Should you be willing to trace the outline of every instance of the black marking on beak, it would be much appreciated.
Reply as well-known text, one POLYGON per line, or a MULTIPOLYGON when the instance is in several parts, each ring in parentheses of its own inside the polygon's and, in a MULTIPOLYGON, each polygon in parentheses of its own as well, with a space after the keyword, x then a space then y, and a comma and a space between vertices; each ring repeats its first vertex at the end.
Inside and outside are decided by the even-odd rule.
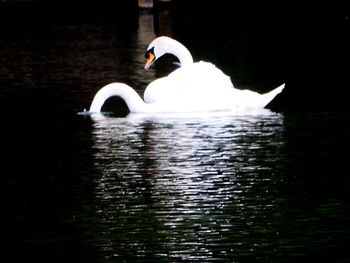
POLYGON ((145 56, 146 59, 149 59, 151 52, 154 56, 154 47, 150 48, 150 49, 146 51, 145 56))

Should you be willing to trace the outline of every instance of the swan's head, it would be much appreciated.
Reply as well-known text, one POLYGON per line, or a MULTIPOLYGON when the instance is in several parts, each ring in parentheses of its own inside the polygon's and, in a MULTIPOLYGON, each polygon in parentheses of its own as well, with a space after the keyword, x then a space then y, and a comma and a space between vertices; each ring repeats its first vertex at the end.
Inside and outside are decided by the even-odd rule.
POLYGON ((179 59, 181 66, 192 64, 193 60, 191 55, 189 51, 179 42, 169 37, 164 36, 160 36, 153 40, 149 45, 145 54, 145 58, 147 59, 145 66, 144 66, 147 70, 155 61, 166 53, 175 55, 179 59))
POLYGON ((169 48, 169 44, 167 43, 174 41, 171 38, 162 36, 155 39, 150 43, 145 54, 146 62, 144 68, 147 69, 159 58, 170 51, 169 48))

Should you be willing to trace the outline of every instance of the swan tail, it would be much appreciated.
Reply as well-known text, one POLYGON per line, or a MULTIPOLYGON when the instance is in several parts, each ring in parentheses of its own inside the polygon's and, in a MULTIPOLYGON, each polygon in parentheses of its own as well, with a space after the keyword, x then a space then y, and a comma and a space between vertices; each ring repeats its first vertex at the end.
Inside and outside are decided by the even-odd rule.
POLYGON ((285 86, 285 83, 283 84, 269 92, 262 95, 262 101, 263 107, 267 106, 267 104, 271 102, 279 93, 281 93, 285 86))

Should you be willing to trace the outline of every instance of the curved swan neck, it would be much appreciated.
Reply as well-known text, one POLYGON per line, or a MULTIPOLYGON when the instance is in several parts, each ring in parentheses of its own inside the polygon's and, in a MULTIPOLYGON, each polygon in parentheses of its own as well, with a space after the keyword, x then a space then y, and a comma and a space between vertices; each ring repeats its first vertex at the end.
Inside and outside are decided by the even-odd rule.
POLYGON ((121 83, 112 83, 105 86, 98 91, 95 96, 91 104, 89 111, 92 112, 101 112, 101 108, 108 99, 114 96, 118 96, 122 98, 126 103, 131 113, 132 112, 147 112, 147 106, 137 93, 129 86, 125 84, 121 83))
POLYGON ((161 56, 167 53, 172 54, 178 58, 180 62, 181 66, 185 66, 193 64, 193 59, 191 54, 186 47, 179 42, 175 40, 168 37, 162 36, 161 36, 152 41, 148 47, 147 51, 148 50, 154 49, 154 53, 156 57, 156 59, 160 58, 161 56))
POLYGON ((191 54, 187 48, 179 42, 171 39, 172 41, 169 42, 169 49, 168 53, 172 53, 174 55, 179 59, 181 66, 185 66, 193 64, 193 59, 191 54))

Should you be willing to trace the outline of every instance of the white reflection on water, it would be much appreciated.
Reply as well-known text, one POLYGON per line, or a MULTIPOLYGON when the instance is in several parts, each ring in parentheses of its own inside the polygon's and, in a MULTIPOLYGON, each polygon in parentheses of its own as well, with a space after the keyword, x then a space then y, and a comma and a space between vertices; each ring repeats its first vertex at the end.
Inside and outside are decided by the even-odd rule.
POLYGON ((244 229, 251 225, 266 227, 266 217, 274 208, 274 197, 269 192, 274 192, 276 175, 275 166, 279 161, 279 154, 283 147, 282 132, 283 115, 265 112, 261 115, 241 116, 194 116, 190 118, 178 118, 167 116, 159 118, 151 117, 108 118, 108 117, 95 118, 94 129, 95 166, 102 176, 96 178, 97 213, 103 218, 105 238, 103 249, 114 251, 116 257, 134 254, 141 256, 152 252, 154 256, 161 257, 165 255, 174 258, 197 260, 227 257, 234 249, 243 252, 255 245, 243 240, 248 237, 244 229))

